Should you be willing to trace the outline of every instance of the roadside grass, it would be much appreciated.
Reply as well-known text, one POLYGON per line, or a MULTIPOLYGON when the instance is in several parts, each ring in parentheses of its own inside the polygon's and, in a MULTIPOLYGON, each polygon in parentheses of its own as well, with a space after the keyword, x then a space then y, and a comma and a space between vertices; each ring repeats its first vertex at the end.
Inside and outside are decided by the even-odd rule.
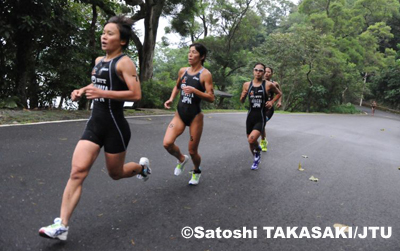
POLYGON ((90 111, 78 111, 56 110, 30 110, 22 109, 24 110, 8 109, 2 109, 0 112, 0 124, 25 124, 29 123, 51 121, 64 120, 81 119, 88 118, 90 114, 90 111))
MULTIPOLYGON (((84 110, 71 111, 69 110, 42 110, 0 109, 0 125, 11 124, 24 124, 40 122, 53 121, 65 120, 88 119, 90 116, 90 111, 84 110)), ((169 110, 163 109, 151 109, 141 108, 139 109, 124 109, 125 116, 154 115, 165 114, 171 114, 176 113, 174 109, 169 110)), ((357 114, 361 113, 352 105, 342 105, 329 110, 321 112, 323 113, 357 114)), ((235 110, 217 109, 205 109, 202 111, 206 114, 211 113, 223 113, 246 112, 248 111, 245 109, 235 110)), ((294 113, 279 110, 275 110, 275 113, 286 114, 292 114, 294 113)), ((300 113, 304 114, 304 112, 297 112, 300 113)))
MULTIPOLYGON (((24 110, 8 109, 0 109, 0 125, 9 124, 24 124, 40 122, 53 121, 65 120, 88 119, 90 116, 91 111, 83 110, 72 111, 64 110, 30 110, 22 109, 24 110)), ((158 114, 163 114, 174 113, 174 111, 168 111, 160 109, 145 109, 141 110, 127 109, 125 111, 125 116, 151 115, 158 114)))
POLYGON ((360 110, 356 109, 356 108, 353 104, 347 103, 349 104, 346 104, 334 106, 332 108, 323 110, 324 113, 330 113, 347 114, 358 114, 362 113, 360 110))

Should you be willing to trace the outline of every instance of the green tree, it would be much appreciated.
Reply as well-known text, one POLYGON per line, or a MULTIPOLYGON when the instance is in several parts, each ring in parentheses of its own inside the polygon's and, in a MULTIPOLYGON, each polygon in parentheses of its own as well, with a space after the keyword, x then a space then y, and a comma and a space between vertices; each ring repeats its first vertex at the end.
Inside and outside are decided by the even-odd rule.
POLYGON ((165 15, 167 16, 173 14, 178 7, 182 13, 191 12, 195 5, 196 1, 194 0, 181 1, 175 0, 146 0, 142 1, 134 0, 125 0, 126 4, 135 8, 140 9, 131 17, 135 21, 144 20, 144 39, 142 43, 137 34, 134 36, 133 40, 137 49, 139 60, 140 78, 143 82, 151 79, 153 75, 153 63, 158 27, 161 15, 165 15))
POLYGON ((48 44, 54 42, 55 38, 60 40, 71 36, 71 32, 78 30, 73 20, 77 16, 69 10, 69 1, 42 1, 38 2, 34 1, 7 1, 3 1, 6 7, 2 14, 1 21, 10 29, 2 37, 3 44, 5 44, 8 51, 7 56, 16 58, 12 62, 4 60, 9 63, 10 75, 10 82, 12 94, 18 97, 21 105, 27 107, 27 98, 31 99, 32 108, 36 107, 38 99, 38 83, 39 81, 36 67, 40 56, 43 51, 52 49, 48 44))
POLYGON ((371 99, 376 100, 380 103, 386 105, 393 107, 395 109, 400 109, 400 84, 398 80, 400 77, 400 65, 396 64, 387 68, 382 68, 379 75, 373 77, 371 85, 371 94, 367 97, 371 99))
POLYGON ((85 50, 92 33, 82 36, 82 29, 85 25, 86 15, 91 12, 81 12, 86 9, 80 4, 69 0, 57 1, 12 1, 4 0, 5 7, 0 18, 0 22, 6 26, 1 36, 1 40, 4 46, 2 50, 2 66, 9 70, 4 79, 7 83, 5 95, 16 95, 20 102, 20 106, 27 107, 27 99, 30 99, 30 107, 34 108, 39 104, 50 100, 55 95, 67 96, 64 88, 77 83, 71 77, 77 75, 74 73, 82 73, 81 68, 92 67, 86 62, 87 58, 93 58, 94 50, 85 50), (68 64, 74 60, 78 60, 76 65, 68 64), (82 53, 86 55, 86 60, 79 56, 82 53))
MULTIPOLYGON (((261 20, 251 9, 251 5, 252 1, 247 0, 237 1, 233 3, 218 0, 218 3, 215 7, 214 13, 219 13, 214 17, 219 20, 218 25, 213 28, 217 35, 212 37, 208 37, 202 41, 210 51, 209 62, 212 71, 214 83, 216 88, 221 91, 227 91, 228 87, 232 86, 234 73, 241 68, 248 66, 252 57, 252 50, 257 47, 260 37, 258 34, 263 28, 261 20)), ((222 109, 224 98, 219 98, 217 106, 222 109)))

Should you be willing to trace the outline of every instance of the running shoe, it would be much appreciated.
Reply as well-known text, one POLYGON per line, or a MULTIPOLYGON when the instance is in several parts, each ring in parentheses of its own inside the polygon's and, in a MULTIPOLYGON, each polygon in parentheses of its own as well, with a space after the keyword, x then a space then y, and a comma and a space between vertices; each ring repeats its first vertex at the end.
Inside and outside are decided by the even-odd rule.
POLYGON ((174 171, 174 175, 178 176, 181 175, 185 168, 185 165, 189 159, 190 158, 186 155, 184 155, 184 160, 181 164, 179 161, 179 159, 177 163, 178 163, 174 171))
POLYGON ((261 161, 261 156, 260 151, 257 151, 257 149, 254 153, 254 159, 252 167, 251 165, 251 170, 257 170, 259 165, 261 161))
POLYGON ((40 236, 47 238, 63 240, 63 241, 67 240, 68 231, 69 227, 65 227, 62 223, 62 222, 61 218, 55 218, 54 220, 54 224, 50 225, 49 226, 40 228, 39 233, 40 236))
POLYGON ((148 180, 150 176, 151 172, 150 166, 149 159, 145 157, 142 157, 139 162, 139 164, 143 166, 143 169, 141 173, 136 176, 139 179, 143 180, 144 182, 148 180))
POLYGON ((260 145, 263 152, 267 152, 267 148, 268 142, 267 140, 261 140, 260 145))
POLYGON ((190 181, 189 180, 189 185, 197 185, 199 184, 199 180, 201 176, 201 173, 198 173, 192 172, 192 177, 190 181))

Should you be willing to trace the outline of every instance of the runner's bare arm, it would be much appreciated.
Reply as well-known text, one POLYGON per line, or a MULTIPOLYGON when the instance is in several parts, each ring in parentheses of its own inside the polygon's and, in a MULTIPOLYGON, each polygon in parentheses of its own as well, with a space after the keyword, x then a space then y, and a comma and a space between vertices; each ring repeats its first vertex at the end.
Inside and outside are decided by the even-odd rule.
POLYGON ((243 84, 242 91, 240 98, 240 102, 243 103, 244 103, 245 99, 246 99, 249 86, 249 82, 246 82, 243 84))

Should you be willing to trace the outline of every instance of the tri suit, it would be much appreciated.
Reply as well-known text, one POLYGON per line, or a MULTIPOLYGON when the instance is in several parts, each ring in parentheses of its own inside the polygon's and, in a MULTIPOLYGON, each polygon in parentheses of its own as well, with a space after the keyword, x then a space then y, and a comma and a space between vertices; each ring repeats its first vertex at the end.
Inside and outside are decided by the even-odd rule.
MULTIPOLYGON (((104 146, 104 151, 108 153, 118 153, 126 151, 131 135, 130 128, 128 123, 124 116, 123 109, 124 101, 113 100, 111 99, 99 98, 93 100, 93 108, 85 129, 81 139, 84 140, 88 140, 100 146, 100 147, 104 146)), ((116 70, 116 63, 124 56, 123 54, 114 58, 109 61, 105 62, 104 58, 93 68, 92 72, 91 81, 95 87, 104 90, 111 90, 116 91, 129 90, 123 79, 121 79, 116 70)))
MULTIPOLYGON (((265 121, 267 122, 271 119, 274 113, 274 106, 273 106, 269 109, 265 108, 265 116, 267 120, 265 121)), ((271 101, 273 98, 274 94, 270 92, 267 91, 267 101, 271 101)), ((265 127, 266 123, 264 126, 265 127)))
POLYGON ((179 116, 186 126, 190 126, 195 116, 201 112, 200 106, 201 98, 193 93, 185 94, 182 88, 186 86, 191 86, 205 93, 205 89, 200 80, 200 76, 203 71, 206 68, 202 68, 198 73, 194 75, 190 75, 187 68, 185 72, 181 78, 177 88, 180 90, 180 98, 178 103, 177 110, 179 116))
POLYGON ((247 95, 249 99, 249 108, 246 121, 246 132, 248 136, 253 130, 257 130, 261 132, 264 128, 267 122, 272 116, 274 111, 273 108, 267 109, 264 104, 271 98, 266 92, 266 83, 264 80, 261 85, 257 87, 253 86, 253 81, 251 81, 249 87, 247 95))

